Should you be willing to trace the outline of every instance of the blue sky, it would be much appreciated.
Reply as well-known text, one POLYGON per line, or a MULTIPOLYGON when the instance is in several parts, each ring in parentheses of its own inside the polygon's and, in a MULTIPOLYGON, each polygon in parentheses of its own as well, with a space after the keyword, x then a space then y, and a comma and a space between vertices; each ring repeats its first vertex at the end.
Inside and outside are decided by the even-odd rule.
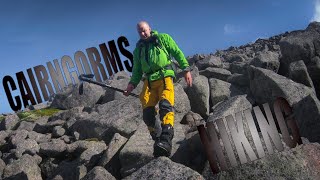
MULTIPOLYGON (((136 31, 136 23, 141 20, 147 20, 153 29, 170 34, 187 57, 199 53, 207 54, 233 46, 237 46, 252 42, 259 38, 265 38, 289 31, 303 29, 313 20, 320 21, 320 14, 319 1, 311 0, 250 0, 234 1, 228 0, 224 1, 208 0, 204 1, 178 0, 172 2, 168 0, 157 1, 143 0, 132 1, 128 0, 108 1, 97 0, 93 1, 80 0, 76 1, 57 0, 53 1, 28 0, 2 0, 0 4, 0 63, 0 76, 1 80, 0 91, 0 113, 12 112, 5 94, 2 82, 3 77, 8 75, 16 79, 15 74, 22 70, 28 79, 26 70, 39 65, 43 65, 56 59, 60 61, 63 55, 73 56, 75 52, 79 50, 84 52, 89 47, 99 48, 99 44, 114 40, 121 36, 125 36, 131 45, 127 48, 132 52, 138 39, 136 31)), ((13 96, 20 95, 20 90, 12 92, 13 96)))

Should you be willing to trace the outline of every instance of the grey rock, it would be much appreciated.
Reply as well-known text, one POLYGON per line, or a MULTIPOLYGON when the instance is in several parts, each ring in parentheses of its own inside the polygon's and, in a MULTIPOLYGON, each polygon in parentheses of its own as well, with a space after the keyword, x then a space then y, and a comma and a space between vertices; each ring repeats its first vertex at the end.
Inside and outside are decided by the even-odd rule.
POLYGON ((64 125, 66 121, 64 120, 59 120, 61 119, 58 120, 50 121, 45 125, 48 126, 51 130, 56 126, 63 126, 64 125))
POLYGON ((65 152, 67 147, 64 141, 60 139, 53 139, 49 142, 40 143, 40 148, 39 153, 46 156, 51 157, 60 157, 65 155, 65 152))
POLYGON ((26 136, 30 139, 34 140, 38 143, 42 143, 47 142, 52 138, 52 135, 50 134, 44 134, 38 133, 34 131, 30 131, 29 133, 28 131, 28 136, 26 136))
POLYGON ((54 127, 57 126, 62 126, 66 124, 66 121, 59 119, 58 120, 50 121, 45 124, 38 124, 37 122, 33 130, 36 132, 44 134, 48 133, 52 133, 54 127))
POLYGON ((194 77, 192 87, 187 90, 187 94, 190 100, 191 109, 192 111, 200 114, 201 116, 206 117, 209 115, 210 106, 209 105, 209 100, 210 96, 209 85, 208 79, 204 76, 199 76, 195 78, 194 77))
POLYGON ((199 115, 198 113, 195 113, 191 111, 189 112, 185 115, 180 123, 185 125, 185 124, 189 126, 189 127, 190 128, 186 129, 185 134, 191 133, 192 132, 197 131, 197 126, 198 126, 205 123, 204 118, 199 115))
POLYGON ((230 63, 226 62, 224 62, 223 61, 221 69, 222 68, 230 71, 230 63))
POLYGON ((233 62, 235 63, 231 63, 230 66, 229 71, 233 74, 235 73, 242 74, 246 75, 247 74, 247 70, 248 64, 243 62, 233 62))
POLYGON ((43 134, 48 133, 50 132, 48 128, 47 130, 47 126, 43 125, 35 124, 35 128, 34 126, 33 131, 39 133, 43 134))
POLYGON ((116 178, 111 175, 106 169, 100 166, 97 166, 95 167, 84 176, 81 180, 116 180, 116 178))
POLYGON ((128 98, 117 101, 113 101, 103 104, 95 106, 94 112, 77 120, 69 129, 72 132, 77 131, 80 135, 80 139, 92 138, 96 138, 103 139, 107 142, 109 142, 115 133, 119 133, 123 136, 128 137, 137 129, 137 124, 142 118, 142 110, 141 105, 138 99, 133 97, 126 97, 128 98))
POLYGON ((235 62, 242 62, 247 61, 245 60, 249 58, 245 55, 243 54, 230 54, 232 53, 228 54, 223 57, 227 63, 228 62, 232 63, 235 62))
POLYGON ((38 153, 40 148, 38 144, 35 140, 29 139, 27 139, 17 144, 15 148, 16 148, 15 151, 15 156, 18 158, 22 157, 23 154, 29 154, 33 156, 34 155, 38 153))
POLYGON ((4 145, 7 141, 7 139, 9 136, 10 132, 6 131, 0 131, 0 146, 4 145))
POLYGON ((109 103, 104 104, 98 107, 97 108, 97 112, 99 112, 99 114, 105 114, 102 116, 110 121, 111 121, 109 128, 105 132, 102 138, 106 141, 104 142, 109 142, 115 133, 118 133, 127 138, 131 136, 133 132, 137 130, 138 125, 141 121, 142 117, 142 110, 141 105, 138 99, 133 97, 129 97, 120 101, 113 101, 109 103))
MULTIPOLYGON (((105 93, 102 98, 102 100, 98 103, 102 104, 115 100, 117 100, 125 98, 125 97, 122 92, 120 92, 110 89, 106 88, 105 93)), ((120 79, 115 81, 111 81, 111 83, 107 85, 109 85, 109 86, 121 89, 125 89, 127 87, 127 83, 128 85, 130 79, 126 79, 128 78, 124 79, 120 79)), ((133 91, 132 93, 134 93, 133 91)))
POLYGON ((238 112, 240 112, 244 110, 252 107, 251 103, 246 99, 246 95, 238 95, 240 96, 235 96, 228 99, 218 104, 214 107, 213 112, 209 117, 207 121, 215 121, 215 120, 220 118, 224 118, 228 115, 233 115, 238 112))
POLYGON ((110 75, 109 81, 115 80, 126 79, 130 79, 130 78, 129 74, 125 71, 120 71, 116 73, 111 76, 110 75))
POLYGON ((119 156, 120 151, 128 139, 124 137, 117 133, 115 133, 115 134, 108 145, 108 147, 107 149, 102 156, 98 164, 98 165, 103 167, 107 169, 113 176, 119 179, 121 177, 120 168, 121 170, 121 165, 120 161, 119 156))
POLYGON ((86 140, 79 140, 77 141, 76 141, 70 144, 67 144, 67 152, 70 154, 75 154, 76 156, 80 156, 82 152, 83 152, 88 149, 95 143, 94 141, 86 140))
POLYGON ((82 106, 80 107, 76 107, 66 110, 62 110, 56 113, 50 117, 49 117, 48 121, 52 121, 61 120, 68 121, 70 118, 80 116, 80 115, 83 111, 84 107, 82 106))
POLYGON ((76 141, 70 144, 67 144, 66 152, 75 156, 80 157, 83 152, 93 147, 100 150, 101 149, 105 149, 106 147, 105 143, 103 141, 99 141, 96 139, 88 139, 86 140, 82 140, 76 141))
POLYGON ((320 23, 316 21, 312 21, 314 22, 310 22, 310 23, 306 29, 307 30, 312 30, 317 32, 320 33, 320 23))
POLYGON ((42 157, 37 154, 33 155, 33 157, 35 161, 38 165, 42 162, 42 157))
POLYGON ((101 159, 99 164, 102 166, 104 166, 108 163, 110 162, 110 161, 123 146, 127 141, 128 139, 124 137, 117 133, 116 132, 113 138, 112 138, 110 143, 109 143, 108 147, 103 156, 101 159))
POLYGON ((59 93, 56 94, 51 105, 51 107, 65 110, 66 109, 70 109, 75 107, 86 106, 91 107, 95 105, 99 100, 104 93, 104 89, 100 86, 86 82, 83 82, 83 94, 80 94, 79 89, 80 85, 76 86, 68 86, 63 92, 59 93))
POLYGON ((64 135, 66 131, 65 130, 62 126, 56 126, 53 128, 52 135, 55 139, 56 138, 60 137, 64 135))
MULTIPOLYGON (((142 122, 138 129, 132 136, 120 152, 119 158, 122 166, 121 170, 121 174, 123 177, 128 175, 137 170, 141 167, 149 162, 153 159, 153 148, 154 142, 151 137, 146 125, 142 122)), ((172 142, 172 150, 171 157, 175 155, 180 146, 182 140, 185 138, 183 126, 178 123, 175 123, 174 128, 174 136, 172 142)))
MULTIPOLYGON (((83 113, 81 116, 77 117, 73 117, 69 119, 68 118, 68 122, 67 120, 63 127, 67 130, 71 129, 71 128, 74 124, 75 123, 77 122, 77 119, 81 119, 87 117, 88 115, 88 113, 83 113)), ((79 140, 79 137, 78 138, 79 140)))
POLYGON ((212 78, 210 80, 209 78, 210 92, 210 98, 213 106, 220 102, 225 100, 231 97, 238 95, 244 94, 244 92, 243 92, 235 86, 229 83, 218 79, 212 78))
POLYGON ((153 159, 153 147, 154 141, 152 140, 149 132, 146 125, 143 123, 141 123, 136 132, 133 134, 125 145, 120 152, 119 157, 121 164, 121 174, 123 177, 128 175, 137 170, 141 167, 149 162, 153 159))
POLYGON ((75 140, 78 141, 80 137, 80 134, 78 132, 74 131, 73 134, 72 134, 75 140))
POLYGON ((64 141, 66 144, 70 144, 72 140, 72 137, 71 137, 67 135, 64 135, 59 138, 64 141))
POLYGON ((196 66, 197 66, 199 70, 203 70, 207 68, 208 67, 212 67, 221 68, 222 66, 222 62, 220 57, 212 56, 208 56, 203 59, 196 62, 196 66))
POLYGON ((272 48, 271 49, 276 51, 280 51, 280 46, 278 45, 272 45, 272 48))
POLYGON ((48 178, 53 176, 55 171, 56 171, 58 167, 60 162, 59 161, 58 159, 52 158, 45 158, 40 164, 41 171, 43 175, 44 180, 45 179, 49 179, 48 178))
POLYGON ((295 116, 295 119, 298 125, 300 135, 306 138, 311 142, 320 142, 320 102, 314 94, 310 94, 302 99, 297 103, 293 105, 293 112, 295 116))
POLYGON ((16 145, 22 142, 26 139, 28 135, 28 131, 24 130, 18 130, 16 131, 11 132, 9 136, 10 136, 9 141, 11 144, 12 145, 15 147, 18 146, 16 145))
POLYGON ((4 170, 6 166, 5 162, 1 159, 0 160, 0 177, 2 177, 3 173, 4 170))
POLYGON ((128 177, 124 178, 124 180, 141 179, 172 179, 194 179, 192 180, 198 179, 196 180, 205 179, 199 173, 185 166, 171 161, 169 158, 165 157, 160 157, 158 158, 153 160, 128 177))
POLYGON ((3 177, 4 178, 23 179, 42 180, 41 173, 41 171, 38 165, 39 164, 36 159, 29 155, 30 154, 24 154, 20 159, 16 160, 10 164, 7 165, 4 170, 3 177))
POLYGON ((5 164, 10 164, 14 162, 16 160, 17 160, 16 154, 15 153, 15 149, 12 149, 8 152, 4 152, 2 156, 2 160, 4 160, 5 164))
POLYGON ((24 121, 20 121, 18 126, 17 130, 22 130, 23 129, 28 131, 32 131, 35 126, 35 123, 33 122, 24 121))
POLYGON ((227 80, 227 82, 228 82, 235 85, 245 87, 249 87, 250 83, 248 76, 247 76, 243 74, 234 73, 236 74, 232 74, 227 80))
POLYGON ((87 173, 87 168, 83 165, 77 160, 72 160, 74 161, 62 161, 53 173, 52 177, 49 177, 49 179, 63 179, 74 180, 78 180, 84 177, 87 173))
POLYGON ((230 75, 231 77, 231 72, 225 69, 219 68, 215 68, 210 67, 206 68, 206 69, 199 72, 200 74, 201 75, 206 76, 208 79, 213 78, 219 79, 225 81, 227 80, 230 75))
POLYGON ((254 58, 250 63, 250 65, 254 65, 253 66, 262 68, 271 70, 275 72, 278 72, 280 66, 279 55, 278 53, 270 51, 265 51, 267 52, 258 52, 254 58))
POLYGON ((0 122, 0 130, 10 130, 15 127, 18 123, 19 121, 19 117, 15 114, 10 114, 4 117, 6 118, 0 122))
POLYGON ((320 175, 319 166, 320 149, 320 145, 316 143, 311 144, 301 145, 295 148, 281 152, 277 152, 271 155, 266 156, 258 160, 248 163, 242 165, 236 168, 231 169, 226 171, 219 172, 218 174, 213 175, 210 169, 208 163, 202 174, 205 179, 210 179, 214 180, 219 179, 319 179, 320 175))
POLYGON ((206 56, 205 54, 195 54, 193 57, 193 59, 197 60, 196 61, 204 59, 206 56))
POLYGON ((49 128, 48 130, 46 126, 45 126, 48 121, 49 117, 47 116, 42 116, 44 117, 40 117, 35 123, 35 127, 34 125, 33 131, 34 131, 38 133, 45 133, 49 132, 49 128))
POLYGON ((281 53, 283 57, 281 60, 284 64, 289 64, 294 61, 300 60, 304 60, 305 64, 308 64, 311 59, 316 55, 320 55, 319 48, 320 50, 319 44, 320 34, 315 31, 311 30, 309 31, 297 31, 281 39, 279 43, 281 51, 281 53))
POLYGON ((35 121, 35 123, 40 125, 44 125, 48 122, 49 116, 43 116, 39 118, 35 121))
POLYGON ((205 165, 205 163, 207 159, 205 153, 204 147, 202 143, 198 132, 192 132, 187 134, 185 140, 181 142, 181 144, 174 155, 171 158, 171 160, 177 163, 182 164, 198 172, 202 171, 205 165))
POLYGON ((310 60, 312 61, 307 65, 307 69, 311 79, 312 79, 316 93, 319 99, 320 99, 320 60, 319 56, 316 56, 310 60))
POLYGON ((310 142, 307 138, 303 137, 301 137, 302 143, 303 144, 309 144, 310 142))
POLYGON ((193 65, 197 62, 195 61, 199 61, 197 60, 195 55, 191 56, 187 56, 186 59, 188 61, 189 65, 193 65), (194 59, 194 57, 195 57, 195 58, 194 59))
POLYGON ((295 82, 283 76, 277 74, 270 70, 268 70, 251 66, 248 70, 249 71, 250 85, 250 89, 255 98, 258 104, 262 104, 268 102, 272 102, 278 97, 283 97, 288 101, 290 105, 292 105, 300 101, 300 100, 313 92, 312 89, 301 84, 295 82))
MULTIPOLYGON (((108 81, 108 86, 109 86, 120 89, 125 89, 130 80, 130 78, 128 74, 124 71, 121 71, 117 73, 108 81)), ((102 104, 115 100, 119 100, 127 97, 125 96, 124 96, 122 92, 119 92, 114 90, 110 88, 105 88, 105 93, 99 102, 101 104, 102 104)), ((141 81, 136 88, 131 92, 135 94, 140 94, 143 84, 141 81)))
POLYGON ((96 142, 92 143, 92 146, 91 146, 82 153, 81 154, 79 158, 79 160, 81 163, 81 164, 86 166, 88 170, 89 169, 92 169, 98 162, 102 156, 104 149, 105 151, 107 147, 105 143, 103 142, 96 142))
POLYGON ((180 124, 181 123, 175 123, 174 126, 174 136, 172 140, 172 150, 170 158, 173 158, 178 152, 179 154, 178 149, 182 149, 180 147, 183 141, 185 141, 186 137, 185 135, 185 131, 188 126, 180 124))
MULTIPOLYGON (((180 114, 184 115, 185 114, 189 111, 191 110, 190 102, 188 97, 183 88, 180 84, 175 84, 175 89, 174 87, 175 92, 174 93, 175 95, 174 100, 174 104, 175 112, 176 114, 180 114)), ((177 117, 175 122, 179 123, 178 119, 177 117)))
POLYGON ((39 103, 41 104, 31 105, 29 107, 30 110, 35 110, 44 109, 49 107, 48 103, 39 103))
POLYGON ((314 89, 313 83, 308 73, 307 68, 303 61, 301 60, 299 61, 297 61, 290 63, 289 68, 289 78, 296 82, 303 84, 314 89))

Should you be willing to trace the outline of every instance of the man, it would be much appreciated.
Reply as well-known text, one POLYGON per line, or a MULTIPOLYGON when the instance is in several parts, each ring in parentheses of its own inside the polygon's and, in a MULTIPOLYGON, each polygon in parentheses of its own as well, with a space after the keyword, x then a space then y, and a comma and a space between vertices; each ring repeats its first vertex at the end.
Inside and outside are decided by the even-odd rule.
POLYGON ((155 141, 154 148, 154 157, 165 156, 170 156, 172 147, 172 139, 174 135, 174 114, 173 110, 174 102, 174 93, 173 78, 176 76, 172 66, 170 57, 173 56, 178 62, 180 67, 185 73, 185 79, 189 87, 192 86, 192 79, 189 65, 184 55, 170 35, 162 33, 160 34, 156 31, 152 31, 148 23, 144 21, 142 21, 137 24, 137 30, 140 38, 134 51, 132 76, 125 91, 124 95, 128 96, 139 83, 143 74, 145 79, 143 89, 140 95, 140 99, 143 109, 143 119, 147 126, 152 137, 155 141), (157 112, 156 112, 155 107, 159 101, 159 112, 162 130, 160 137, 156 137, 155 130, 155 124, 157 112))

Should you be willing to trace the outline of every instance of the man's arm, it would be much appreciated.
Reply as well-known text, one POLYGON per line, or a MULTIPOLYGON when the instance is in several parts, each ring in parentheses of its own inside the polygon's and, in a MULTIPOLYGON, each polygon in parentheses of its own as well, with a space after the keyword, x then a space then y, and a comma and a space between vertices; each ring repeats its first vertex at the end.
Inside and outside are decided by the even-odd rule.
POLYGON ((132 76, 129 83, 133 84, 135 88, 138 85, 142 77, 142 73, 143 74, 140 61, 139 56, 138 48, 137 47, 134 51, 133 64, 132 76))
POLYGON ((167 34, 163 34, 164 42, 166 49, 170 55, 172 55, 179 64, 179 65, 182 70, 186 70, 186 71, 190 70, 188 62, 185 57, 183 53, 178 46, 171 36, 167 34))
POLYGON ((126 89, 124 91, 126 92, 122 93, 126 96, 128 96, 139 83, 142 77, 142 73, 143 74, 140 61, 138 57, 138 52, 137 47, 134 51, 133 63, 133 67, 132 74, 131 78, 128 84, 126 89))
POLYGON ((178 62, 181 69, 185 72, 185 76, 184 76, 187 83, 190 88, 192 85, 192 77, 190 71, 191 70, 188 62, 185 57, 183 53, 180 49, 176 43, 172 38, 171 36, 167 34, 163 34, 165 41, 165 43, 164 43, 169 54, 171 54, 178 62))

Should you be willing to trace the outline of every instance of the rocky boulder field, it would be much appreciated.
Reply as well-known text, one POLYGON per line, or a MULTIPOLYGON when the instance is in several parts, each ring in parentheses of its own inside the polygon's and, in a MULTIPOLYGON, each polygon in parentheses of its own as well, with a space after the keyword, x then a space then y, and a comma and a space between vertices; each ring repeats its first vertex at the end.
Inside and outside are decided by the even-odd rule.
MULTIPOLYGON (((29 107, 20 112, 2 115, 0 125, 0 179, 26 179, 33 180, 52 179, 81 180, 126 179, 254 179, 320 179, 320 23, 313 22, 304 30, 292 31, 265 39, 258 39, 253 43, 217 51, 211 54, 198 54, 187 58, 193 69, 193 87, 187 87, 182 72, 177 72, 177 81, 175 85, 175 120, 173 146, 173 151, 170 157, 153 158, 153 141, 142 119, 142 109, 139 99, 134 97, 126 97, 118 92, 85 82, 83 84, 83 93, 79 93, 80 85, 68 87, 61 93, 55 95, 50 102, 29 107), (220 172, 216 174, 212 173, 206 156, 205 150, 194 122, 201 120, 207 121, 235 113, 239 111, 267 103, 272 103, 278 96, 286 99, 291 107, 301 135, 303 143, 291 149, 285 146, 284 151, 268 154, 264 157, 220 172), (45 110, 56 109, 52 115, 31 116, 34 111, 45 110), (24 113, 29 114, 26 118, 21 115, 24 113)), ((125 88, 130 78, 126 72, 119 72, 103 83, 122 89, 125 88)), ((142 88, 142 81, 132 93, 139 94, 142 88)))

